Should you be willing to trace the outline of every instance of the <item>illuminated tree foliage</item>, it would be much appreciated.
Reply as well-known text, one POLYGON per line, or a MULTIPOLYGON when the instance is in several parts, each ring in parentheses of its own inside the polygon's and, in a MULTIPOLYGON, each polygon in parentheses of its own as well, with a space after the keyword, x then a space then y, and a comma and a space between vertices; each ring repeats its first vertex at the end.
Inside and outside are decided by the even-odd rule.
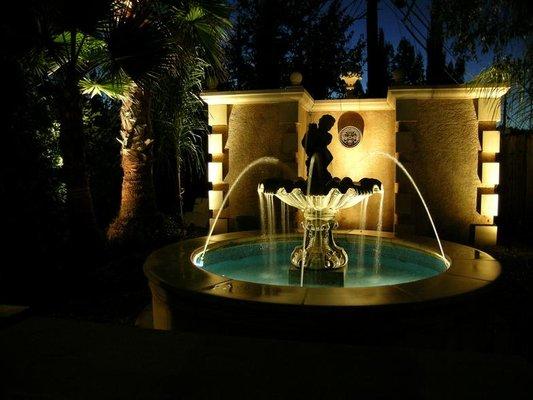
MULTIPOLYGON (((229 24, 227 17, 228 9, 224 1, 151 1, 113 2, 114 9, 104 37, 110 52, 110 66, 102 69, 94 79, 85 81, 84 92, 93 95, 102 93, 120 100, 121 104, 120 113, 121 124, 120 135, 123 177, 120 211, 108 230, 108 239, 118 242, 144 240, 143 233, 149 240, 165 234, 165 230, 172 232, 164 217, 158 213, 153 178, 153 147, 154 139, 152 114, 155 95, 161 86, 167 80, 186 81, 191 75, 190 65, 209 66, 211 71, 220 74, 222 67, 222 46, 229 24)), ((201 68, 200 73, 204 73, 206 68, 201 68)))
POLYGON ((28 20, 33 24, 34 34, 32 45, 23 56, 24 62, 34 68, 33 74, 37 77, 37 85, 48 93, 56 117, 59 123, 59 143, 62 159, 62 169, 66 190, 66 207, 71 241, 78 248, 89 248, 101 242, 96 223, 86 166, 85 149, 86 145, 83 122, 83 106, 84 100, 80 92, 79 85, 82 79, 100 63, 104 45, 96 38, 98 23, 108 10, 109 2, 102 0, 87 3, 82 13, 75 3, 63 0, 53 0, 44 4, 40 2, 25 3, 28 20))
POLYGON ((483 71, 469 83, 474 86, 493 85, 508 85, 511 89, 506 97, 507 105, 507 124, 517 128, 528 129, 533 129, 533 89, 531 85, 533 74, 533 10, 533 3, 525 0, 474 0, 466 2, 458 0, 439 0, 443 2, 442 16, 444 32, 451 43, 455 52, 468 59, 476 59, 478 52, 494 54, 494 63, 483 71))

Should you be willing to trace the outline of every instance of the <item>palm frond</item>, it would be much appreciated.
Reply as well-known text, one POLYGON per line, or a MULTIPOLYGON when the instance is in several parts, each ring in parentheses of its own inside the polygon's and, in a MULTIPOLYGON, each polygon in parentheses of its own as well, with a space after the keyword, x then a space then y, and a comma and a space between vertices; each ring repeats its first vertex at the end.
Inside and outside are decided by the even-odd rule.
POLYGON ((467 84, 469 86, 473 88, 485 87, 493 90, 497 90, 504 85, 510 88, 505 97, 507 116, 507 125, 521 129, 529 129, 533 128, 532 124, 533 118, 533 95, 532 78, 533 72, 531 67, 527 61, 527 57, 524 59, 516 59, 508 57, 496 61, 490 66, 482 71, 467 84))
POLYGON ((201 58, 210 66, 209 71, 220 77, 225 76, 224 69, 225 60, 224 49, 224 45, 228 42, 230 29, 232 25, 229 19, 229 13, 230 9, 226 2, 218 1, 198 1, 185 8, 176 8, 174 22, 176 27, 175 29, 181 33, 178 39, 186 43, 195 43, 195 56, 201 58))
POLYGON ((133 88, 134 84, 125 74, 116 75, 111 77, 102 74, 91 77, 85 77, 80 82, 80 88, 83 94, 87 95, 91 98, 95 96, 106 96, 110 98, 122 101, 126 99, 133 88))
POLYGON ((205 162, 203 146, 203 139, 208 131, 207 123, 203 114, 203 104, 199 98, 202 82, 204 80, 206 63, 199 59, 195 59, 187 65, 183 65, 184 73, 180 80, 171 75, 167 76, 156 92, 154 104, 154 129, 160 138, 159 146, 164 147, 164 141, 172 141, 174 146, 168 147, 174 149, 180 168, 188 170, 197 174, 203 173, 205 168, 205 162))

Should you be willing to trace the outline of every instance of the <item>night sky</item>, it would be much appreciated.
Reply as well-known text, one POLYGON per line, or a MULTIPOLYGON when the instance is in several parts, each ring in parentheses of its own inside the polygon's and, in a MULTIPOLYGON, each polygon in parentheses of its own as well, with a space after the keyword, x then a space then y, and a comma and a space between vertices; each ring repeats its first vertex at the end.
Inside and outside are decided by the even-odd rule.
MULTIPOLYGON (((407 38, 422 55, 424 59, 424 64, 426 61, 426 54, 425 50, 421 44, 425 43, 427 36, 427 30, 426 26, 429 22, 429 12, 431 0, 416 0, 415 5, 413 9, 420 18, 420 21, 413 15, 409 15, 409 19, 413 24, 410 29, 417 35, 419 42, 413 37, 404 24, 402 12, 395 7, 392 0, 380 0, 378 4, 378 9, 379 27, 382 28, 385 34, 385 40, 393 44, 395 48, 402 37, 407 38)), ((493 53, 483 54, 479 53, 476 60, 467 61, 464 78, 467 82, 483 69, 489 66, 493 58, 493 53)), ((353 16, 358 16, 365 12, 366 4, 366 0, 343 0, 343 4, 346 8, 346 12, 353 16)), ((354 22, 353 27, 353 32, 352 43, 355 43, 361 35, 366 37, 366 22, 364 18, 354 22)), ((508 49, 511 54, 521 53, 523 49, 518 45, 508 49)), ((449 44, 446 44, 447 62, 453 58, 449 44)), ((366 88, 366 73, 364 72, 362 82, 366 88)), ((230 5, 236 2, 234 0, 229 0, 230 5)))
MULTIPOLYGON (((383 29, 385 36, 385 40, 392 43, 395 48, 400 40, 404 37, 412 43, 417 51, 421 53, 426 64, 426 51, 422 46, 411 34, 402 21, 403 17, 402 12, 396 8, 391 0, 381 0, 378 4, 378 9, 379 27, 383 29)), ((411 29, 417 36, 420 43, 425 43, 427 36, 427 28, 423 25, 429 23, 430 0, 417 0, 414 10, 422 21, 418 20, 414 15, 410 15, 409 20, 415 25, 411 29)), ((466 62, 465 81, 472 79, 478 73, 491 64, 493 54, 478 54, 478 59, 466 62)), ((366 0, 343 0, 343 2, 351 16, 362 14, 366 7, 366 0)), ((352 40, 356 41, 361 35, 366 36, 366 21, 362 19, 355 22, 353 26, 354 35, 352 40)), ((446 48, 447 62, 453 58, 449 44, 446 48)), ((366 88, 366 75, 364 75, 362 81, 366 88)))

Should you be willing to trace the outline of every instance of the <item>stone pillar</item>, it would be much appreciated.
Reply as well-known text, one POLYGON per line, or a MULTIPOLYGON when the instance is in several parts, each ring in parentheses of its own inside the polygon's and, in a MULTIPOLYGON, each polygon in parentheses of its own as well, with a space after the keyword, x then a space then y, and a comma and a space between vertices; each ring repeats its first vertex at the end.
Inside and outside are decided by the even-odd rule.
MULTIPOLYGON (((417 127, 417 100, 398 100, 396 104, 396 158, 410 171, 411 160, 414 155, 413 152, 415 147, 413 142, 417 127)), ((400 169, 396 166, 395 203, 394 232, 399 236, 412 235, 416 233, 414 221, 415 217, 413 211, 414 203, 419 204, 417 195, 408 179, 400 169)))
POLYGON ((498 230, 497 223, 499 197, 498 190, 500 165, 499 161, 500 145, 500 132, 497 128, 497 124, 500 119, 501 111, 501 98, 476 99, 476 111, 478 122, 478 135, 480 143, 480 149, 478 157, 478 172, 481 184, 478 188, 477 201, 477 210, 485 220, 484 222, 472 225, 473 237, 475 245, 485 246, 490 245, 495 245, 497 241, 498 230))
MULTIPOLYGON (((228 132, 228 105, 224 104, 212 104, 208 106, 208 123, 211 128, 211 132, 208 136, 208 176, 209 188, 208 199, 211 216, 209 220, 209 229, 214 223, 214 218, 222 206, 223 198, 227 191, 227 184, 223 182, 228 169, 227 151, 225 153, 225 144, 227 140, 228 132)), ((228 231, 228 220, 225 218, 220 218, 215 227, 213 233, 224 233, 228 231)))

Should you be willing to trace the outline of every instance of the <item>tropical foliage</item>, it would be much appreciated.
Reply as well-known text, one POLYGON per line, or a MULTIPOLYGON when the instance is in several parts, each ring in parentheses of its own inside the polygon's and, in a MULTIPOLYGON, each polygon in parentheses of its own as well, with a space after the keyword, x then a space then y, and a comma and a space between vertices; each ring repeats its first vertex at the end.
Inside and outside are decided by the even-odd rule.
POLYGON ((159 110, 163 113, 173 107, 174 111, 160 116, 159 127, 169 132, 169 124, 182 122, 188 124, 174 130, 175 139, 168 142, 177 152, 178 171, 182 166, 185 153, 196 155, 195 161, 199 161, 200 142, 191 129, 191 125, 199 125, 200 116, 197 111, 191 113, 191 107, 198 108, 200 103, 186 100, 193 90, 198 91, 208 66, 210 72, 221 75, 222 59, 222 45, 229 27, 228 9, 224 2, 212 1, 182 2, 178 1, 124 2, 118 1, 114 3, 113 13, 104 30, 104 39, 109 51, 110 61, 99 68, 90 78, 82 81, 83 93, 91 95, 105 95, 120 101, 121 128, 119 141, 121 146, 123 177, 121 204, 119 215, 107 231, 111 239, 122 239, 138 229, 139 220, 153 221, 157 213, 153 175, 153 152, 154 136, 152 115, 155 95, 157 94, 159 110), (170 86, 184 94, 180 100, 164 94, 170 86), (173 106, 163 105, 163 101, 182 101, 173 106), (161 125, 161 118, 172 118, 161 125), (184 112, 189 115, 186 120, 184 112))
POLYGON ((533 74, 533 20, 527 17, 532 15, 533 7, 532 2, 520 0, 475 0, 467 2, 456 0, 440 0, 443 4, 443 24, 446 35, 451 42, 455 52, 468 59, 476 59, 480 53, 493 55, 494 59, 493 63, 472 80, 469 84, 475 87, 482 85, 510 86, 510 90, 507 96, 507 125, 522 129, 533 129, 533 89, 531 85, 533 74))

